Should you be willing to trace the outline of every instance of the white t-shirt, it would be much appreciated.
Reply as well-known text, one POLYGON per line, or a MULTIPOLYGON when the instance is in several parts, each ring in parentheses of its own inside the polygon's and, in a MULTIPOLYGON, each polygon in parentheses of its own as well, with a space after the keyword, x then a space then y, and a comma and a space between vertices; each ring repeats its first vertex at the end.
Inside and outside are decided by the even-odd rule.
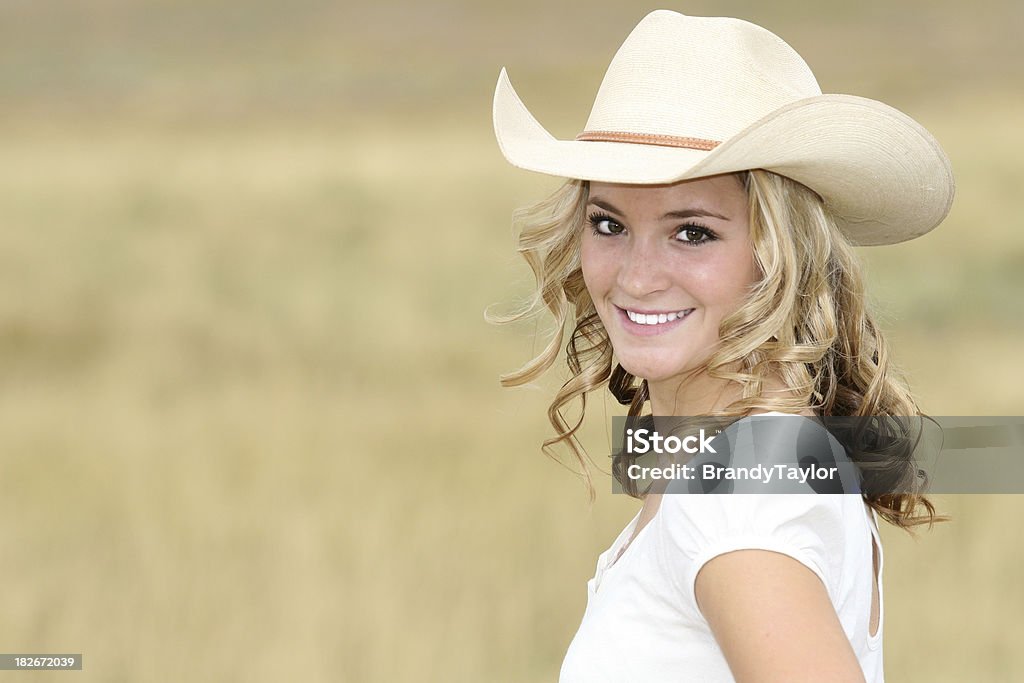
POLYGON ((642 528, 620 557, 613 561, 635 530, 640 512, 598 559, 595 575, 587 584, 588 602, 579 630, 570 644, 561 668, 560 683, 693 681, 719 683, 735 681, 727 663, 694 599, 694 582, 701 567, 715 556, 738 549, 765 549, 789 555, 808 567, 822 580, 868 683, 883 683, 882 620, 884 615, 881 579, 882 551, 877 529, 877 518, 859 494, 770 494, 694 495, 665 493, 654 517, 642 528), (876 634, 870 636, 870 614, 874 576, 872 542, 877 543, 879 556, 879 622, 876 634))

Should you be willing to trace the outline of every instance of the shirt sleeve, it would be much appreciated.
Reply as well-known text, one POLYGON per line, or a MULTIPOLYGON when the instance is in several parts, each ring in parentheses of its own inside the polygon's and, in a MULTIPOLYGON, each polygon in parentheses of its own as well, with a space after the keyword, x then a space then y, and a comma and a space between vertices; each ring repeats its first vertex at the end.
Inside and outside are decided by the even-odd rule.
POLYGON ((677 494, 663 496, 660 507, 665 567, 686 602, 696 610, 695 581, 700 569, 715 556, 741 549, 759 549, 776 552, 792 557, 815 573, 823 582, 834 604, 837 596, 846 537, 843 494, 764 494, 696 495, 677 494))

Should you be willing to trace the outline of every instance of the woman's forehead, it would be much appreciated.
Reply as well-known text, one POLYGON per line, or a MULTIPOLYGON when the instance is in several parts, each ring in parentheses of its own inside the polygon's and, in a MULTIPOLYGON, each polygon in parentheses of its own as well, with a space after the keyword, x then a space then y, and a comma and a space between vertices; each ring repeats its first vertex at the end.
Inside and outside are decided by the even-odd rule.
POLYGON ((659 216, 676 211, 692 208, 699 208, 729 216, 737 211, 744 212, 747 204, 747 195, 741 176, 737 174, 729 174, 659 185, 643 185, 591 182, 589 190, 589 203, 614 207, 620 213, 640 216, 653 215, 659 216))

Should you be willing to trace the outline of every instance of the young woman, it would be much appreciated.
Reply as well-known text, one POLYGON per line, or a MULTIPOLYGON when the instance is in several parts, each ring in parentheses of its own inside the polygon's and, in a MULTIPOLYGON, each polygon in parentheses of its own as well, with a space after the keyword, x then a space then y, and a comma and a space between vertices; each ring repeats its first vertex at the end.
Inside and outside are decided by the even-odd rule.
MULTIPOLYGON (((548 410, 557 435, 544 448, 563 442, 572 450, 594 495, 582 448, 563 410, 605 385, 634 415, 715 416, 750 422, 766 415, 788 420, 918 415, 912 396, 891 369, 886 344, 865 305, 863 277, 851 245, 887 244, 915 238, 939 224, 948 212, 954 191, 949 162, 932 136, 913 120, 880 102, 844 95, 823 95, 807 65, 785 42, 763 28, 735 19, 690 17, 658 10, 642 20, 614 55, 584 130, 575 140, 556 140, 529 114, 502 70, 494 102, 494 125, 500 148, 512 165, 568 179, 553 196, 520 213, 520 250, 538 280, 534 309, 549 309, 559 329, 538 358, 502 380, 509 386, 530 382, 552 366, 562 345, 564 324, 573 320, 566 355, 571 374, 548 410)), ((908 461, 873 461, 850 454, 864 468, 864 486, 835 495, 674 495, 686 486, 632 491, 645 501, 639 513, 598 561, 584 618, 562 664, 561 681, 882 681, 882 559, 877 517, 904 528, 936 519, 933 506, 911 485, 908 461)))

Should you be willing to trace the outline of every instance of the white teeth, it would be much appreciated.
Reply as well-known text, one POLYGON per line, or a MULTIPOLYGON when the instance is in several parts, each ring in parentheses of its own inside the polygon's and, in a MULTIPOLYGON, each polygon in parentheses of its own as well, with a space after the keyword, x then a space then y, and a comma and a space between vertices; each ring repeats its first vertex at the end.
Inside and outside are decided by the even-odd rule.
POLYGON ((683 318, 692 309, 686 309, 681 311, 664 314, 644 314, 626 310, 627 315, 630 320, 638 324, 647 325, 655 325, 673 321, 683 318))

